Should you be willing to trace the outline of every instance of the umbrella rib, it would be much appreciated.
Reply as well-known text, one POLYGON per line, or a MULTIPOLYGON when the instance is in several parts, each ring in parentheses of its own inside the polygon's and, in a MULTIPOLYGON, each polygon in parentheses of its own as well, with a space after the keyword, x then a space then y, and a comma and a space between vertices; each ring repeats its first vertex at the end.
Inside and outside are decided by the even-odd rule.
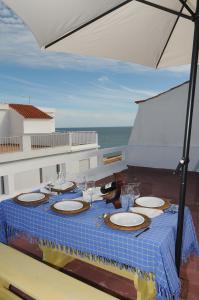
POLYGON ((143 0, 127 0, 122 3, 114 7, 98 16, 92 19, 84 24, 60 37, 44 46, 45 50, 46 49, 60 41, 68 37, 84 28, 98 20, 126 5, 134 1, 140 2, 142 3, 156 8, 173 14, 187 19, 192 20, 192 16, 187 15, 174 10, 168 8, 163 6, 158 5, 149 1, 143 0))
MULTIPOLYGON (((163 49, 161 53, 158 61, 156 65, 156 68, 158 68, 158 66, 166 49, 170 40, 170 39, 177 24, 180 17, 180 14, 176 19, 176 20, 171 31, 167 40, 163 49)), ((180 13, 183 11, 184 7, 184 3, 185 4, 184 2, 181 8, 180 13)), ((186 1, 187 3, 187 0, 186 1)))
POLYGON ((191 15, 194 16, 194 13, 187 3, 187 0, 186 1, 182 0, 179 0, 184 6, 191 15))
POLYGON ((98 20, 113 12, 118 9, 128 4, 129 3, 135 1, 133 0, 127 0, 125 1, 103 13, 87 22, 83 24, 77 28, 69 32, 55 40, 56 41, 51 42, 44 47, 46 49, 51 46, 64 39, 79 31, 84 28, 98 20))
POLYGON ((193 21, 193 16, 188 15, 181 12, 176 11, 167 7, 154 3, 151 2, 146 0, 134 0, 136 1, 147 5, 158 9, 164 11, 178 16, 193 21))

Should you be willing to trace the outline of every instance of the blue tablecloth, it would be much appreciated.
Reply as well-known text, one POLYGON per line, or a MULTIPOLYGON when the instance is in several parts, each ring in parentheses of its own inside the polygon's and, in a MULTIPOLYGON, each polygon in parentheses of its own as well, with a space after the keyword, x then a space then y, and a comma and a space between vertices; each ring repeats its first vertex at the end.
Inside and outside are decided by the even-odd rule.
MULTIPOLYGON (((137 238, 135 236, 136 232, 125 232, 112 229, 103 224, 99 227, 95 226, 99 220, 99 216, 106 212, 112 212, 116 211, 111 204, 106 204, 102 201, 94 202, 92 208, 78 215, 70 216, 60 215, 46 208, 59 199, 78 197, 78 193, 68 193, 63 195, 52 197, 49 204, 36 207, 27 207, 19 205, 11 200, 7 200, 0 203, 0 241, 5 242, 9 238, 18 233, 25 233, 31 240, 34 236, 48 246, 53 247, 61 246, 67 252, 88 257, 91 259, 98 259, 106 263, 114 264, 121 268, 137 272, 140 276, 147 277, 148 272, 153 273, 157 291, 157 299, 173 299, 179 299, 180 283, 176 272, 175 263, 175 245, 177 221, 177 214, 165 213, 153 219, 149 230, 137 238)), ((199 255, 199 249, 194 226, 191 217, 190 210, 186 207, 185 214, 182 257, 185 261, 191 253, 199 255)))

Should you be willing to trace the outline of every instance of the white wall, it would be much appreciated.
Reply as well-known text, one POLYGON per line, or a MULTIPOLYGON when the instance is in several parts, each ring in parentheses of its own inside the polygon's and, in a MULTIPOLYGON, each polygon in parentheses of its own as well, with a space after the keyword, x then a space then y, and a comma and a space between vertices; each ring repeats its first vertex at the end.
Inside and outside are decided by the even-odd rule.
POLYGON ((67 178, 70 180, 75 179, 77 175, 86 176, 95 180, 108 176, 114 173, 114 172, 118 172, 126 168, 126 164, 124 160, 122 161, 116 162, 110 165, 104 165, 103 160, 103 155, 106 153, 116 152, 121 151, 125 151, 124 147, 118 147, 116 148, 104 149, 98 150, 82 151, 75 153, 69 153, 53 155, 42 157, 38 157, 26 159, 16 160, 12 162, 7 163, 5 162, 1 164, 0 172, 0 176, 4 176, 8 177, 8 186, 6 195, 0 197, 0 199, 5 199, 17 194, 23 192, 29 191, 35 188, 40 186, 40 177, 39 168, 43 168, 43 182, 49 179, 49 175, 56 178, 56 164, 62 165, 60 170, 65 173, 67 178), (85 170, 81 165, 81 161, 89 159, 89 170, 85 170))
POLYGON ((55 120, 53 119, 24 119, 24 134, 34 134, 34 133, 38 134, 47 133, 51 133, 55 132, 55 120))
POLYGON ((50 166, 44 167, 42 168, 42 172, 43 182, 47 182, 53 179, 54 180, 58 179, 57 178, 57 170, 56 165, 52 165, 54 166, 50 166))
POLYGON ((0 137, 5 137, 6 135, 6 138, 9 134, 9 120, 8 116, 9 112, 8 110, 0 109, 0 137))
MULTIPOLYGON (((184 133, 188 88, 188 84, 185 84, 175 89, 167 92, 145 102, 140 103, 133 130, 129 140, 129 144, 127 156, 127 164, 132 165, 158 168, 174 169, 182 155, 182 148, 184 133)), ((197 83, 196 94, 194 112, 191 145, 191 159, 190 170, 199 171, 199 92, 199 86, 197 83)))
POLYGON ((20 192, 29 188, 36 187, 34 186, 39 186, 40 182, 39 169, 33 169, 35 170, 30 170, 14 174, 14 188, 16 192, 18 191, 20 192))
POLYGON ((23 122, 24 118, 14 110, 9 109, 9 124, 8 129, 9 127, 9 132, 8 136, 19 136, 23 135, 24 129, 23 122))

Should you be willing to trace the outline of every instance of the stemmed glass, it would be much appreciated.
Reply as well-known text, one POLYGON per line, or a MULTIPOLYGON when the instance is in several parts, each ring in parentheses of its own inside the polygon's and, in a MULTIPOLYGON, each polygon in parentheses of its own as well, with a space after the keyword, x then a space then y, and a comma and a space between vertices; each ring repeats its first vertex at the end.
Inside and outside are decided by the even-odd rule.
POLYGON ((129 184, 133 186, 133 188, 135 199, 139 198, 140 196, 140 183, 136 177, 133 177, 130 183, 129 184))
POLYGON ((50 192, 52 192, 52 188, 54 185, 54 181, 53 177, 47 177, 46 179, 47 185, 46 185, 48 188, 50 192))
POLYGON ((63 185, 66 181, 66 177, 64 172, 62 171, 60 175, 60 180, 63 185))
POLYGON ((134 202, 136 198, 136 192, 138 191, 135 191, 135 185, 132 183, 128 183, 127 186, 127 193, 129 200, 129 207, 130 207, 134 206, 134 202))
POLYGON ((136 199, 140 197, 140 183, 135 183, 133 184, 133 188, 135 199, 136 199))
POLYGON ((92 206, 93 199, 93 195, 95 191, 95 181, 88 181, 87 184, 87 192, 90 197, 90 205, 92 206))
POLYGON ((121 202, 122 208, 126 211, 128 211, 130 206, 132 206, 132 204, 134 197, 133 190, 129 184, 126 184, 122 186, 121 191, 121 202))
POLYGON ((82 177, 78 177, 76 181, 76 184, 79 190, 81 190, 82 193, 86 191, 87 187, 87 181, 85 175, 82 179, 82 177))

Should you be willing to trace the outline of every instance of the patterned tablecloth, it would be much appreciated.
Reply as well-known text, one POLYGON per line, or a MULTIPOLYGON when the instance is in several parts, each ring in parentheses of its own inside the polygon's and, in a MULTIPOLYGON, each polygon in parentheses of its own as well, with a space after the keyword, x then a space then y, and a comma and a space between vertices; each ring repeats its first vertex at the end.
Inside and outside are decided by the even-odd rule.
MULTIPOLYGON (((36 207, 27 207, 19 205, 11 200, 6 200, 0 203, 0 241, 6 243, 9 238, 13 238, 16 234, 21 233, 25 234, 31 241, 38 240, 48 247, 59 247, 69 253, 95 260, 99 260, 108 264, 113 264, 121 268, 124 268, 134 272, 147 279, 147 273, 153 273, 157 292, 157 299, 179 299, 180 283, 176 272, 175 263, 175 245, 177 221, 177 214, 165 213, 153 219, 149 230, 137 238, 135 236, 138 232, 125 232, 112 229, 103 224, 99 227, 95 226, 103 212, 112 212, 116 211, 111 204, 106 204, 102 201, 96 201, 90 209, 78 215, 70 216, 60 215, 48 209, 52 203, 65 198, 74 198, 78 196, 78 193, 69 193, 59 196, 55 196, 50 199, 50 203, 36 207)), ((189 255, 194 254, 199 255, 199 249, 194 226, 191 217, 190 210, 186 207, 185 212, 184 232, 182 257, 185 261, 189 255)))

